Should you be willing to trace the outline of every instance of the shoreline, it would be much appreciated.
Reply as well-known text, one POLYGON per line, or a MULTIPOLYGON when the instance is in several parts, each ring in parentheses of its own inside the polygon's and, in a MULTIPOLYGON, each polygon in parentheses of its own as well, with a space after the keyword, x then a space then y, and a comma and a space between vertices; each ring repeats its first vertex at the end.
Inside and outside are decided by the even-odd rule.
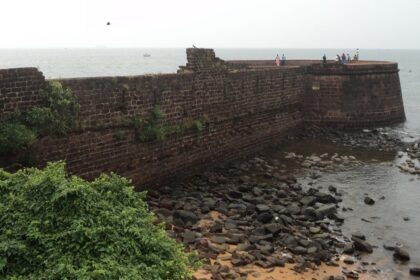
MULTIPOLYGON (((343 279, 338 277, 346 275, 350 279, 393 279, 379 264, 364 262, 363 251, 372 251, 371 240, 363 240, 364 233, 356 233, 352 236, 345 236, 342 231, 342 225, 345 219, 341 213, 353 210, 343 206, 343 193, 332 185, 321 188, 315 187, 317 180, 328 172, 336 172, 364 165, 363 152, 356 149, 369 146, 367 150, 380 152, 389 161, 400 151, 410 146, 385 132, 375 130, 358 133, 351 133, 324 131, 306 131, 303 137, 298 137, 285 146, 295 148, 316 135, 317 139, 345 147, 342 154, 332 155, 303 155, 278 149, 276 157, 274 150, 268 150, 254 157, 237 161, 225 166, 220 166, 171 187, 167 186, 149 192, 148 197, 151 209, 166 225, 167 230, 170 235, 186 245, 189 250, 196 250, 205 263, 202 269, 195 273, 195 279, 283 279, 295 279, 308 279, 303 277, 312 277, 316 279, 343 279), (353 151, 357 156, 344 154, 353 151), (281 153, 283 158, 279 159, 281 153)), ((379 159, 372 159, 374 164, 379 159)))

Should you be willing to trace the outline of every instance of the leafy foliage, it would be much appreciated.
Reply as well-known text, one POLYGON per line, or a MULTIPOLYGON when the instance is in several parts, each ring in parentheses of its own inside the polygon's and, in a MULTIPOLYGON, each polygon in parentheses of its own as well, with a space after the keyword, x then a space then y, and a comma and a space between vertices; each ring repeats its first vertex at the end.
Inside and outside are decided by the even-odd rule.
POLYGON ((182 246, 166 235, 162 225, 155 225, 153 215, 148 211, 144 193, 135 192, 129 181, 114 174, 102 175, 91 183, 74 176, 69 178, 64 171, 64 162, 51 163, 43 170, 33 168, 21 170, 13 174, 0 170, 0 279, 28 280, 62 279, 188 279, 197 264, 192 255, 184 253, 182 246))
POLYGON ((28 147, 36 141, 38 137, 48 135, 54 135, 61 136, 66 134, 72 129, 77 128, 77 123, 79 107, 75 97, 69 89, 64 89, 60 83, 56 81, 51 81, 42 96, 42 107, 32 107, 29 111, 21 112, 17 112, 3 117, 0 121, 0 155, 5 155, 14 154, 28 147))
POLYGON ((48 128, 48 133, 51 134, 65 135, 69 131, 77 126, 77 122, 79 109, 79 105, 75 97, 70 89, 64 88, 60 83, 56 81, 51 81, 47 89, 44 93, 42 98, 45 108, 49 108, 49 112, 46 114, 52 116, 48 122, 43 125, 48 128))
POLYGON ((16 122, 5 122, 0 124, 0 155, 9 154, 14 154, 21 150, 21 149, 25 149, 31 145, 36 141, 37 137, 34 131, 30 129, 26 126, 20 123, 16 122))
POLYGON ((166 116, 159 106, 155 106, 147 119, 143 119, 138 116, 135 116, 130 119, 130 126, 134 128, 135 132, 136 138, 142 142, 162 142, 167 139, 168 135, 175 134, 183 134, 187 130, 193 129, 198 132, 202 132, 205 128, 208 123, 208 117, 204 116, 198 119, 188 119, 179 124, 173 125, 166 125, 162 123, 162 119, 166 116))
POLYGON ((130 123, 135 130, 136 138, 143 142, 163 142, 166 138, 169 130, 167 126, 163 125, 161 120, 163 119, 165 115, 163 111, 161 110, 159 106, 155 106, 147 119, 143 119, 137 116, 132 118, 130 123))

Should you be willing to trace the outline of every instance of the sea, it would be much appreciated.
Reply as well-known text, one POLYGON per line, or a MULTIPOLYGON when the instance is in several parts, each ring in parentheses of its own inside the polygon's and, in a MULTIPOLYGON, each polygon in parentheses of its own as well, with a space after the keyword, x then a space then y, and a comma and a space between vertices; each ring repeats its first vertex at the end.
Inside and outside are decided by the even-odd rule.
MULTIPOLYGON (((342 192, 346 206, 355 209, 350 213, 346 213, 343 231, 349 234, 358 231, 363 232, 371 243, 377 247, 371 255, 363 257, 371 264, 372 269, 377 268, 383 272, 377 279, 392 279, 397 276, 401 279, 411 279, 408 273, 409 267, 420 266, 420 181, 418 177, 401 173, 396 166, 402 160, 395 155, 362 154, 361 158, 366 158, 367 165, 325 175, 320 178, 318 184, 334 184, 342 192), (383 249, 383 244, 397 244, 407 249, 411 256, 411 262, 403 264, 394 262, 391 253, 383 249), (365 205, 362 198, 367 194, 375 198, 384 196, 386 200, 377 200, 374 206, 365 205), (410 218, 406 222, 403 218, 410 218), (372 161, 373 157, 378 161, 372 161)), ((93 49, 0 49, 0 69, 20 67, 36 67, 43 72, 46 78, 55 78, 138 75, 154 73, 174 73, 180 65, 186 65, 186 49, 93 49), (149 58, 143 55, 150 54, 149 58)), ((407 121, 391 128, 405 141, 417 141, 420 137, 420 50, 386 50, 360 49, 360 59, 393 61, 399 63, 401 85, 407 121)), ((231 49, 215 48, 216 56, 226 60, 253 59, 274 59, 277 54, 284 55, 289 59, 321 59, 324 54, 330 59, 334 59, 336 55, 343 53, 353 55, 356 50, 352 49, 231 49)), ((319 143, 319 145, 292 147, 302 153, 331 153, 338 152, 345 153, 341 147, 319 143)))

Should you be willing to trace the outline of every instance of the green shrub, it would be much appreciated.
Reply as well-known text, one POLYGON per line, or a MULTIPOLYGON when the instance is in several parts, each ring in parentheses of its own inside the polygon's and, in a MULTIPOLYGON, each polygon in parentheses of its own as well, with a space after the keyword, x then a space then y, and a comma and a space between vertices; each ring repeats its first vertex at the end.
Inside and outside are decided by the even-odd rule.
POLYGON ((78 113, 80 108, 75 96, 73 94, 71 90, 62 86, 58 81, 51 81, 46 89, 43 94, 42 99, 44 107, 49 109, 52 116, 49 123, 47 125, 48 133, 58 135, 65 135, 69 131, 77 127, 78 113))
POLYGON ((51 133, 51 125, 53 122, 54 116, 50 108, 44 107, 35 107, 28 111, 22 113, 21 118, 22 122, 27 126, 33 130, 39 135, 47 135, 51 133))
POLYGON ((135 129, 135 137, 142 142, 163 142, 166 138, 168 134, 169 128, 161 123, 162 117, 163 119, 165 115, 159 106, 155 106, 147 119, 143 119, 138 116, 135 116, 130 119, 130 126, 135 129))
POLYGON ((33 168, 21 170, 13 174, 0 170, 0 278, 13 280, 73 279, 188 279, 197 264, 192 255, 183 252, 183 247, 168 236, 161 225, 155 225, 153 215, 148 211, 144 193, 135 192, 129 181, 115 174, 103 175, 91 182, 86 181, 74 176, 67 176, 62 162, 51 163, 43 170, 33 168))
POLYGON ((1 116, 0 125, 0 156, 14 154, 36 142, 37 138, 41 136, 51 135, 60 136, 67 134, 71 130, 77 127, 79 106, 71 90, 63 88, 59 82, 55 81, 49 83, 47 88, 42 95, 42 107, 34 107, 27 111, 23 112, 18 111, 7 115, 1 116))
POLYGON ((127 136, 126 131, 122 130, 118 130, 114 132, 113 137, 116 140, 121 141, 127 139, 127 136))
POLYGON ((10 121, 12 122, 7 122, 0 123, 0 155, 8 155, 15 154, 21 150, 25 149, 31 145, 36 141, 37 137, 35 132, 24 125, 20 123, 10 121))

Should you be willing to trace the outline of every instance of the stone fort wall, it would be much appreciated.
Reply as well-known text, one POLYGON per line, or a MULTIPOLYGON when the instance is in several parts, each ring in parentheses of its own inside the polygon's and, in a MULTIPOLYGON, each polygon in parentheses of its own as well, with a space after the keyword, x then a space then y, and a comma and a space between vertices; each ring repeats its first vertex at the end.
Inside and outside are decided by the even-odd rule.
MULTIPOLYGON (((357 67, 315 66, 311 61, 291 61, 284 67, 273 67, 272 62, 230 61, 226 62, 215 57, 214 51, 210 49, 187 49, 188 63, 175 74, 151 75, 124 77, 107 77, 59 79, 63 85, 72 89, 80 104, 80 129, 62 138, 45 137, 36 143, 31 150, 38 163, 42 165, 49 161, 65 159, 70 172, 89 178, 96 176, 102 172, 114 171, 122 175, 132 178, 138 186, 182 175, 215 163, 224 162, 253 153, 286 137, 307 124, 324 125, 335 125, 345 128, 393 124, 405 120, 397 64, 390 63, 361 65, 357 67), (126 123, 130 117, 139 116, 146 118, 156 105, 165 113, 164 124, 175 125, 197 119, 206 119, 204 130, 200 131, 189 129, 181 133, 172 135, 162 142, 144 143, 137 141, 135 130, 126 123), (124 137, 115 137, 123 132, 124 137)), ((6 114, 15 110, 25 110, 38 104, 39 96, 46 84, 42 73, 33 68, 0 70, 0 114, 6 114)), ((0 159, 0 165, 9 166, 12 159, 0 159)))

